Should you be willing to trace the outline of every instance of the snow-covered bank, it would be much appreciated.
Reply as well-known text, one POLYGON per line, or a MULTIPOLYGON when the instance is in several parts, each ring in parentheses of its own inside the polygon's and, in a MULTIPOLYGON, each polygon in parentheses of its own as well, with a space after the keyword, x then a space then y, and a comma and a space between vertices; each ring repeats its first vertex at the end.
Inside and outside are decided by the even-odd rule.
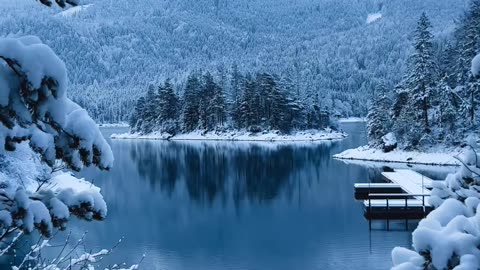
POLYGON ((230 132, 209 132, 205 133, 200 131, 172 136, 170 134, 164 133, 139 134, 135 133, 112 134, 111 139, 141 139, 164 140, 178 140, 176 141, 184 140, 188 141, 189 140, 236 141, 280 141, 284 142, 307 141, 339 140, 347 137, 346 133, 329 130, 310 130, 308 131, 302 131, 289 135, 283 135, 275 132, 259 133, 253 133, 244 131, 230 132))
POLYGON ((128 123, 122 122, 118 123, 108 123, 98 124, 99 127, 104 128, 127 128, 129 127, 128 123))
POLYGON ((370 161, 361 160, 345 159, 339 159, 337 160, 343 163, 349 165, 359 166, 365 168, 372 168, 381 171, 386 167, 397 170, 400 169, 407 169, 416 171, 431 178, 435 180, 440 179, 444 179, 448 174, 453 173, 458 169, 458 166, 452 165, 437 165, 415 164, 404 163, 392 162, 370 161))
POLYGON ((347 150, 341 153, 332 156, 337 159, 354 160, 359 160, 381 162, 390 162, 414 164, 435 165, 449 166, 456 165, 460 165, 459 161, 453 157, 460 152, 456 151, 440 151, 424 152, 410 151, 396 150, 386 153, 379 149, 371 148, 367 146, 363 146, 361 147, 347 150))
POLYGON ((364 117, 349 117, 347 118, 340 118, 339 121, 340 123, 344 123, 361 122, 365 122, 368 120, 364 117))

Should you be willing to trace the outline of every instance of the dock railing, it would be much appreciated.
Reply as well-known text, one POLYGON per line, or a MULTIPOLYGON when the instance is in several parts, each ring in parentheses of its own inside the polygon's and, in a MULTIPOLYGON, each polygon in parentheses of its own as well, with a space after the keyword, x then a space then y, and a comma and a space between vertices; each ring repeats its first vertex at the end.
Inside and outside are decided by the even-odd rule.
MULTIPOLYGON (((372 215, 373 211, 372 210, 372 199, 379 200, 385 200, 385 214, 387 225, 387 230, 389 230, 390 220, 389 214, 390 208, 390 200, 398 200, 405 199, 405 205, 404 203, 405 211, 410 206, 408 205, 409 199, 413 199, 416 201, 422 201, 421 209, 422 208, 423 217, 426 217, 427 211, 426 212, 425 197, 430 197, 430 194, 414 194, 404 193, 400 194, 396 193, 368 193, 368 215, 372 215), (419 200, 418 197, 422 197, 422 200, 419 200)), ((405 213, 405 225, 408 230, 408 222, 409 218, 405 213)), ((372 218, 370 216, 369 221, 369 227, 371 230, 371 222, 372 218)), ((398 204, 396 204, 395 208, 398 208, 398 204)), ((419 206, 417 205, 411 206, 412 207, 419 206)))

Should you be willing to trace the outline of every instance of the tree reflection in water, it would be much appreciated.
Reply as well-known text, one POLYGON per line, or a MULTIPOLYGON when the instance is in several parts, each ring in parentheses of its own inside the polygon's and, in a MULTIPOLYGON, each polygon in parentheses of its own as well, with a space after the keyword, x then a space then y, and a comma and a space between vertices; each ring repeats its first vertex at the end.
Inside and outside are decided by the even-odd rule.
POLYGON ((143 141, 129 145, 130 156, 142 178, 146 179, 150 182, 151 186, 168 195, 172 194, 176 188, 186 188, 190 199, 200 204, 210 205, 214 200, 226 200, 231 197, 236 205, 241 201, 248 200, 252 203, 267 203, 283 192, 289 197, 300 179, 304 183, 315 179, 303 179, 303 171, 307 168, 324 165, 331 160, 332 142, 296 144, 268 143, 218 142, 176 142, 154 141, 143 141), (179 184, 183 181, 183 185, 179 184))

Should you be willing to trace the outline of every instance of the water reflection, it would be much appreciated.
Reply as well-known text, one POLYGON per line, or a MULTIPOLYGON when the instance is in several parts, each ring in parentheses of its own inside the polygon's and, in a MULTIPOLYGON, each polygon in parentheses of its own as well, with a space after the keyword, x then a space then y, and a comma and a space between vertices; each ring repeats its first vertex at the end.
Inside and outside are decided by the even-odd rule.
POLYGON ((137 262, 143 254, 147 255, 142 264, 143 269, 193 269, 197 270, 250 269, 387 269, 391 267, 390 252, 393 247, 399 245, 407 247, 411 245, 411 234, 403 231, 387 232, 381 230, 369 232, 367 223, 363 217, 361 204, 354 200, 353 187, 355 182, 378 181, 379 169, 375 166, 362 166, 334 160, 330 156, 346 149, 365 144, 365 128, 363 124, 354 123, 343 127, 351 135, 344 141, 300 145, 235 143, 231 142, 179 142, 115 140, 111 142, 116 159, 114 169, 110 172, 100 172, 89 168, 80 174, 94 180, 95 184, 101 187, 109 208, 108 218, 102 222, 87 223, 82 221, 70 222, 69 227, 76 240, 85 231, 89 232, 86 245, 93 250, 113 246, 122 235, 126 238, 118 250, 101 263, 105 265, 121 262, 137 262))
POLYGON ((307 182, 319 179, 322 167, 328 166, 330 159, 333 142, 298 145, 262 143, 203 142, 179 142, 143 141, 132 143, 121 141, 113 144, 122 144, 123 152, 128 152, 141 178, 149 182, 150 186, 171 197, 176 187, 182 180, 187 191, 190 199, 200 204, 209 205, 216 199, 224 202, 231 197, 236 205, 245 200, 255 203, 269 203, 283 193, 291 198, 300 181, 307 182), (310 169, 315 174, 305 179, 305 171, 310 169))

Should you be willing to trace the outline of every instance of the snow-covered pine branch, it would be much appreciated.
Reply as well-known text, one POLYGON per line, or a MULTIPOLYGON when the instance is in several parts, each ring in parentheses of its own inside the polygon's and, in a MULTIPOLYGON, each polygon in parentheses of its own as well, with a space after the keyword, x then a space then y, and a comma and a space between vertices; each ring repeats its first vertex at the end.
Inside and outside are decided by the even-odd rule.
POLYGON ((79 170, 85 165, 95 165, 102 169, 109 169, 113 163, 113 156, 109 146, 101 134, 95 123, 82 108, 67 98, 66 93, 68 80, 65 65, 48 46, 44 45, 38 38, 31 36, 17 38, 6 38, 0 39, 0 58, 3 62, 0 68, 0 84, 2 92, 0 96, 0 151, 13 151, 17 143, 28 140, 32 149, 41 155, 44 161, 52 166, 56 160, 61 160, 67 163, 71 169, 79 170))
POLYGON ((28 233, 37 228, 44 235, 50 235, 54 227, 63 228, 71 213, 85 219, 103 219, 106 215, 106 205, 98 188, 85 188, 79 191, 72 182, 79 180, 63 172, 56 172, 52 175, 53 169, 49 168, 60 162, 75 170, 79 170, 84 166, 94 165, 102 169, 109 169, 113 163, 113 153, 95 123, 82 108, 66 97, 68 80, 64 63, 45 45, 36 37, 28 36, 19 38, 0 38, 0 161, 4 164, 2 168, 0 196, 0 224, 3 239, 19 229, 28 233), (26 167, 30 164, 29 169, 14 171, 21 165, 26 167), (52 182, 57 182, 57 187, 52 186, 52 182))
MULTIPOLYGON (((81 0, 55 0, 55 3, 59 6, 63 8, 64 8, 68 5, 75 6, 79 5, 81 0)), ((52 4, 53 4, 51 0, 37 0, 41 3, 47 6, 52 6, 52 4)))
MULTIPOLYGON (((36 36, 27 36, 16 38, 0 38, 0 165, 1 169, 0 178, 0 239, 8 242, 18 232, 29 233, 36 229, 46 236, 50 236, 54 227, 63 228, 71 214, 87 219, 102 219, 106 216, 107 208, 99 189, 62 171, 53 172, 52 167, 59 162, 65 164, 67 168, 79 170, 85 166, 93 165, 106 170, 113 166, 113 153, 95 123, 82 108, 67 98, 68 79, 65 65, 48 46, 44 45, 36 36)), ((59 5, 63 2, 57 1, 59 5)))
MULTIPOLYGON (((102 249, 96 252, 90 251, 86 251, 85 244, 86 232, 77 241, 70 243, 71 237, 71 233, 69 233, 62 245, 52 245, 51 243, 52 239, 47 239, 40 237, 36 243, 30 246, 22 261, 17 266, 13 266, 12 270, 28 269, 59 270, 101 269, 108 270, 132 270, 139 269, 139 266, 145 257, 144 254, 138 263, 129 266, 125 263, 120 264, 116 264, 102 268, 100 268, 99 263, 106 257, 113 253, 117 247, 121 244, 123 239, 121 239, 112 247, 108 249, 102 249), (48 249, 52 249, 56 255, 50 258, 45 258, 44 253, 48 249)), ((19 241, 19 237, 12 240, 14 244, 19 241)), ((1 251, 4 252, 12 248, 11 244, 7 249, 1 251)))

